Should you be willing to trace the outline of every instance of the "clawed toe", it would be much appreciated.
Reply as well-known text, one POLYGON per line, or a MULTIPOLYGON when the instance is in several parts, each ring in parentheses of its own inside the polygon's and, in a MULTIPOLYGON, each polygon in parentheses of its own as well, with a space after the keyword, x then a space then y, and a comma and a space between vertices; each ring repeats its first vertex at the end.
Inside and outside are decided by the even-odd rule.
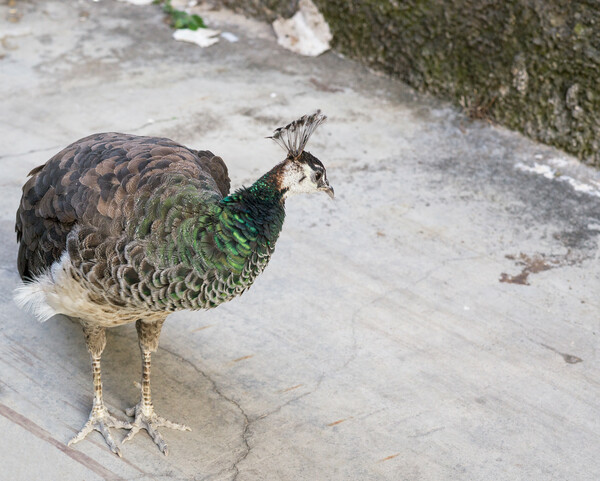
POLYGON ((184 431, 191 431, 191 428, 186 425, 172 422, 156 414, 151 407, 146 406, 145 408, 140 404, 126 410, 127 415, 136 417, 131 424, 131 428, 128 434, 123 441, 123 443, 132 439, 141 429, 145 429, 158 447, 160 451, 166 455, 169 455, 168 447, 162 436, 158 430, 159 426, 184 431))
POLYGON ((94 406, 87 421, 81 430, 68 443, 68 447, 82 440, 91 432, 95 430, 101 433, 112 452, 121 457, 122 455, 120 449, 110 433, 109 428, 125 429, 129 429, 132 427, 131 423, 120 420, 111 415, 104 406, 94 406))

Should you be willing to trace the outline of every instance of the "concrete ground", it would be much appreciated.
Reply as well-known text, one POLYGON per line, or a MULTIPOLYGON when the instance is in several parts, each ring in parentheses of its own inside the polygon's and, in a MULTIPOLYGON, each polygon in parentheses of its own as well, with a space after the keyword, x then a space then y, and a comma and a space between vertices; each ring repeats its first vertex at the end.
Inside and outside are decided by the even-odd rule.
MULTIPOLYGON (((483 121, 471 121, 458 110, 329 52, 316 59, 299 57, 278 47, 269 26, 222 12, 203 13, 210 26, 237 34, 239 42, 222 41, 207 49, 174 41, 158 6, 139 7, 109 0, 17 1, 19 22, 9 22, 7 0, 0 3, 0 179, 0 462, 3 479, 342 480, 600 480, 600 417, 599 294, 600 175, 560 152, 483 121), (164 458, 144 432, 123 446, 122 460, 110 452, 97 432, 70 449, 65 444, 86 421, 92 401, 90 366, 80 326, 58 316, 42 325, 14 305, 11 292, 17 285, 14 216, 26 174, 69 143, 90 133, 110 130, 169 137, 192 147, 213 150, 226 160, 235 186, 247 185, 283 158, 281 149, 265 138, 276 127, 320 107, 330 118, 311 140, 310 151, 324 162, 338 198, 333 203, 324 195, 290 198, 286 223, 270 266, 245 296, 211 311, 174 314, 165 324, 159 352, 153 356, 153 393, 158 414, 192 426, 192 433, 162 429, 172 454, 164 458)), ((107 405, 123 419, 124 409, 137 401, 140 366, 135 330, 132 325, 111 330, 102 362, 107 405)), ((112 431, 119 442, 125 432, 112 431)))

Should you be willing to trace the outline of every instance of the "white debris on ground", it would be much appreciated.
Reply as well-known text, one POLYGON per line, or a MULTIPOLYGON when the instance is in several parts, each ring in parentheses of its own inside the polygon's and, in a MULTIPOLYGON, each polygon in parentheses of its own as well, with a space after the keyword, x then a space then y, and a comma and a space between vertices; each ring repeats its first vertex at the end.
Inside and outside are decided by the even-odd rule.
POLYGON ((600 197, 600 184, 590 179, 588 181, 584 182, 567 175, 562 174, 557 170, 548 165, 536 162, 535 161, 533 167, 521 162, 515 164, 515 169, 526 172, 538 174, 548 179, 563 182, 568 182, 575 191, 598 197, 600 197))
POLYGON ((135 5, 148 5, 153 3, 155 1, 153 0, 118 0, 125 3, 129 3, 135 5))
POLYGON ((221 35, 221 37, 225 39, 231 43, 234 43, 239 41, 239 38, 234 34, 230 32, 222 32, 221 35))
POLYGON ((253 40, 275 40, 275 36, 271 25, 222 7, 217 9, 205 2, 196 6, 189 8, 189 13, 200 15, 206 24, 223 31, 222 37, 225 37, 225 32, 235 32, 236 37, 253 40))
POLYGON ((194 43, 203 48, 211 46, 219 41, 218 35, 219 35, 221 31, 204 28, 201 28, 196 30, 186 29, 178 29, 174 31, 173 38, 178 41, 194 43))
POLYGON ((330 43, 332 36, 328 25, 324 18, 317 8, 311 0, 300 0, 299 5, 299 9, 294 16, 289 19, 278 19, 273 22, 273 27, 277 36, 279 44, 283 47, 296 53, 307 56, 317 56, 330 49, 330 43))
MULTIPOLYGON (((232 23, 243 30, 246 36, 257 39, 274 39, 273 32, 268 25, 256 20, 223 8, 216 9, 211 5, 193 0, 172 0, 171 4, 173 8, 186 11, 191 14, 196 14, 203 18, 207 24, 225 28, 232 23)), ((219 40, 219 36, 231 43, 240 42, 240 37, 232 32, 207 29, 199 29, 195 31, 184 29, 177 29, 173 34, 174 40, 194 43, 203 48, 216 44, 219 40)), ((153 4, 156 0, 119 0, 120 2, 141 5, 153 4)), ((320 15, 318 11, 313 5, 315 12, 320 15)))

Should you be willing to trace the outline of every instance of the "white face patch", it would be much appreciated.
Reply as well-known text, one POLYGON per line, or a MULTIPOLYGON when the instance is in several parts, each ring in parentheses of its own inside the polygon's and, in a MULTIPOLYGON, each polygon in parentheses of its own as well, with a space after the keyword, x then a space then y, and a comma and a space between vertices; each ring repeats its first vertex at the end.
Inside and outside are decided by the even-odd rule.
POLYGON ((319 191, 317 181, 315 177, 318 172, 321 172, 324 178, 326 178, 324 171, 314 170, 307 164, 289 160, 284 166, 282 179, 281 180, 281 188, 286 190, 284 195, 284 199, 292 195, 303 193, 310 193, 319 191))

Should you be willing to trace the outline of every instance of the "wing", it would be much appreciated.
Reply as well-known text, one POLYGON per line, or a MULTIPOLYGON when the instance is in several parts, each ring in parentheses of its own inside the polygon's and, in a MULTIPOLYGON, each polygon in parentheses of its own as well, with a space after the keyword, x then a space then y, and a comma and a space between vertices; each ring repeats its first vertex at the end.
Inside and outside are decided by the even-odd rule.
POLYGON ((230 188, 230 179, 228 175, 228 170, 222 158, 213 154, 209 151, 198 151, 197 154, 200 163, 204 169, 209 171, 217 186, 222 196, 225 197, 229 194, 230 188))
POLYGON ((76 226, 91 226, 103 237, 119 236, 131 229, 136 206, 148 199, 154 189, 173 177, 190 179, 201 191, 201 199, 206 202, 216 202, 229 192, 229 180, 226 167, 222 159, 207 151, 196 152, 165 138, 144 137, 115 133, 103 133, 89 136, 70 145, 50 159, 47 163, 32 170, 24 188, 16 219, 17 239, 19 243, 18 270, 23 279, 40 274, 60 258, 66 247, 68 234, 76 226))

